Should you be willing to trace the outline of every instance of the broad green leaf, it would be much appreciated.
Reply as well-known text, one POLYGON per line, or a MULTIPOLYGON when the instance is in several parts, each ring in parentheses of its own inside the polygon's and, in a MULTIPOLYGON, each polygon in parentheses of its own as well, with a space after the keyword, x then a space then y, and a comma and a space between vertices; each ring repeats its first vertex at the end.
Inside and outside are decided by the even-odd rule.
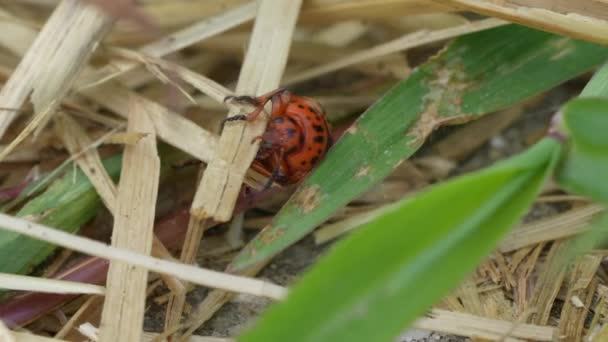
POLYGON ((562 123, 568 136, 568 146, 563 161, 557 171, 557 180, 565 188, 570 191, 593 199, 603 203, 608 203, 608 184, 606 180, 608 173, 608 124, 608 98, 581 98, 570 102, 562 109, 562 123))
POLYGON ((608 48, 515 25, 508 25, 458 38, 441 53, 418 68, 405 80, 399 83, 365 113, 332 149, 325 159, 276 216, 271 225, 262 231, 236 258, 229 270, 236 272, 272 257, 306 235, 336 211, 386 177, 396 166, 415 152, 434 128, 445 122, 455 123, 473 119, 494 111, 502 109, 545 91, 594 67, 608 58, 608 48))
POLYGON ((238 339, 243 342, 288 341, 294 342, 357 341, 392 341, 410 323, 418 317, 442 295, 452 288, 490 252, 504 233, 517 222, 534 201, 560 154, 561 144, 553 139, 545 139, 523 154, 485 170, 462 177, 431 188, 404 202, 395 210, 366 225, 343 241, 298 282, 285 301, 272 306, 255 328, 238 339))

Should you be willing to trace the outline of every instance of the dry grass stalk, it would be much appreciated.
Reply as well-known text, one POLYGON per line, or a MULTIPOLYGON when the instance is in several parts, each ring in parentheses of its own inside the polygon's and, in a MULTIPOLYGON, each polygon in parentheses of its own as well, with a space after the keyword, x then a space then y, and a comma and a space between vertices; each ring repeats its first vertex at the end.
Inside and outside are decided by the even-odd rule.
MULTIPOLYGON (((152 248, 154 220, 160 173, 160 160, 157 154, 155 128, 147 114, 135 99, 129 107, 128 131, 146 134, 137 144, 125 147, 116 207, 114 214, 114 225, 111 244, 116 247, 125 248, 144 254, 150 254, 152 248), (145 175, 141 176, 144 169, 145 175)), ((140 339, 142 331, 146 289, 148 276, 146 268, 138 267, 119 261, 110 261, 107 283, 108 288, 101 322, 100 341, 134 341, 140 339)))
POLYGON ((137 144, 145 135, 140 133, 130 132, 119 132, 110 135, 105 141, 106 144, 133 145, 137 144))
MULTIPOLYGON (((26 26, 27 24, 23 22, 23 18, 17 17, 1 8, 0 9, 0 32, 11 33, 9 34, 3 34, 0 38, 7 46, 14 46, 21 51, 26 51, 32 44, 33 40, 29 39, 29 34, 31 27, 26 26)), ((2 74, 7 75, 7 79, 11 72, 6 72, 5 68, 8 63, 2 63, 2 74)))
POLYGON ((319 43, 326 46, 339 47, 345 47, 352 43, 366 34, 369 30, 369 26, 357 20, 349 20, 335 23, 324 29, 322 29, 312 37, 312 41, 319 43))
POLYGON ((461 283, 456 291, 456 293, 463 305, 465 312, 478 316, 482 316, 487 317, 487 315, 482 304, 478 289, 473 279, 469 277, 461 283))
POLYGON ((530 279, 537 264, 541 253, 545 246, 545 243, 540 243, 534 248, 519 268, 516 274, 515 298, 516 297, 515 305, 517 309, 516 311, 521 314, 527 311, 535 309, 529 305, 529 294, 531 290, 530 279), (532 308, 528 310, 529 306, 532 308))
MULTIPOLYGON (((141 47, 138 51, 142 54, 153 57, 161 57, 169 54, 213 36, 217 35, 243 23, 253 19, 255 15, 255 2, 247 4, 195 23, 186 28, 166 36, 158 40, 141 47)), ((139 63, 132 61, 112 61, 109 65, 79 79, 79 90, 95 86, 111 79, 140 65, 139 63)))
POLYGON ((507 24, 506 22, 496 19, 487 19, 474 22, 459 26, 435 31, 420 31, 408 34, 396 39, 369 49, 359 52, 338 60, 306 70, 295 75, 287 76, 282 83, 285 85, 290 85, 314 78, 354 64, 360 63, 393 53, 432 43, 441 41, 459 36, 468 33, 475 32, 507 24))
MULTIPOLYGON (((230 219, 246 173, 256 155, 259 143, 252 143, 255 137, 263 135, 268 118, 261 116, 256 122, 233 123, 225 127, 220 138, 217 154, 207 166, 195 195, 191 208, 191 217, 180 260, 189 264, 194 260, 203 232, 204 222, 210 219, 220 222, 224 222, 230 219)), ((272 90, 278 87, 286 64, 293 33, 302 0, 281 1, 263 0, 258 3, 258 10, 248 50, 239 75, 235 93, 240 94, 259 95, 272 90)), ((170 301, 167 313, 166 328, 169 329, 178 324, 183 308, 184 298, 172 296, 170 301)), ((241 114, 236 110, 231 110, 227 116, 241 114)))
MULTIPOLYGON (((257 152, 258 144, 252 144, 253 139, 262 134, 266 126, 266 119, 260 119, 252 123, 238 123, 227 125, 220 138, 219 149, 216 156, 208 165, 192 205, 192 214, 199 219, 212 218, 220 222, 226 222, 232 215, 232 211, 246 171, 249 167, 257 152)), ((235 93, 240 94, 259 95, 274 89, 278 86, 286 63, 290 44, 301 1, 295 0, 278 3, 268 0, 260 1, 257 16, 248 52, 241 70, 235 93)), ((232 110, 228 116, 240 114, 232 110)))
POLYGON ((517 341, 531 340, 538 341, 553 341, 555 331, 555 327, 526 324, 519 324, 501 320, 490 319, 465 313, 453 312, 443 310, 433 309, 427 316, 418 320, 414 323, 414 327, 422 329, 470 337, 493 340, 510 341, 512 342, 517 341))
POLYGON ((168 274, 193 283, 214 288, 277 299, 283 298, 286 293, 286 288, 255 279, 228 274, 159 259, 131 251, 127 249, 110 246, 100 242, 67 233, 19 218, 0 213, 0 225, 3 229, 44 241, 90 255, 110 260, 114 260, 145 268, 151 271, 168 274))
POLYGON ((500 18, 524 25, 534 27, 539 29, 590 41, 601 44, 608 44, 608 23, 602 13, 606 13, 608 9, 608 4, 593 0, 582 0, 570 3, 563 1, 556 5, 556 1, 550 0, 512 0, 500 1, 468 0, 449 0, 444 3, 482 14, 500 18))
MULTIPOLYGON (((173 293, 178 293, 178 294, 187 292, 186 287, 179 279, 164 274, 160 274, 160 276, 167 287, 173 293)), ((152 255, 158 258, 174 261, 173 255, 171 253, 162 243, 155 235, 153 242, 152 251, 152 255)))
POLYGON ((594 277, 603 258, 604 257, 597 255, 585 255, 578 258, 573 264, 566 282, 568 292, 561 312, 559 326, 559 338, 568 341, 582 341, 585 321, 590 310, 591 301, 597 288, 598 280, 594 277))
POLYGON ((562 240, 554 242, 546 258, 544 267, 540 274, 530 297, 527 310, 531 310, 535 312, 530 318, 530 323, 544 325, 549 322, 551 308, 557 296, 566 273, 561 256, 566 250, 568 245, 567 241, 562 240))
MULTIPOLYGON (((347 47, 337 48, 313 42, 301 40, 294 40, 290 49, 290 65, 287 67, 286 74, 294 74, 293 69, 300 70, 299 64, 313 65, 318 64, 325 64, 329 60, 338 60, 360 52, 361 47, 347 47)), ((401 79, 408 75, 410 70, 407 60, 403 54, 389 54, 375 59, 358 64, 348 66, 348 68, 356 70, 366 75, 373 76, 391 76, 394 78, 401 79)), ((237 33, 228 33, 218 37, 202 42, 201 46, 213 51, 221 52, 225 56, 229 56, 236 59, 241 59, 243 54, 243 46, 246 46, 249 36, 244 33, 239 32, 237 33)))
POLYGON ((99 329, 89 322, 86 322, 76 327, 76 329, 81 335, 86 337, 89 341, 94 342, 98 342, 99 340, 99 329))
POLYGON ((103 125, 110 128, 117 128, 125 126, 126 121, 118 118, 111 117, 107 115, 97 113, 86 107, 81 106, 64 101, 64 110, 71 115, 75 117, 83 119, 103 125))
MULTIPOLYGON (((328 23, 334 23, 341 20, 357 19, 382 20, 389 18, 401 17, 405 14, 412 15, 416 14, 441 12, 455 9, 435 1, 423 0, 353 0, 343 1, 327 0, 310 0, 305 2, 300 21, 307 24, 328 23)), ((150 15, 160 28, 169 28, 178 27, 211 15, 215 15, 226 10, 226 7, 238 5, 247 2, 246 0, 208 0, 191 7, 186 6, 190 0, 174 0, 170 1, 151 1, 141 3, 146 13, 150 15)), ((111 37, 122 42, 138 39, 129 37, 111 37)))
MULTIPOLYGON (((593 342, 598 341, 603 341, 597 339, 597 338, 602 330, 603 326, 600 322, 600 318, 605 312, 606 308, 606 304, 604 298, 600 298, 599 303, 595 306, 594 311, 593 318, 591 322, 584 338, 586 342, 587 341, 593 342)), ((605 341, 605 336, 604 339, 605 341)))
POLYGON ((564 213, 529 223, 511 231, 504 239, 499 246, 499 250, 504 253, 516 250, 523 247, 528 246, 542 242, 556 240, 578 234, 588 229, 588 225, 594 216, 603 211, 603 207, 596 205, 588 205, 583 207, 571 210, 564 213))
MULTIPOLYGON (((220 84, 206 77, 174 63, 162 59, 149 56, 144 54, 123 49, 115 49, 113 50, 128 58, 136 59, 141 61, 148 66, 149 69, 158 68, 164 69, 176 74, 180 78, 193 86, 216 102, 222 104, 223 104, 226 97, 234 93, 220 84)), ((169 77, 164 75, 161 70, 157 70, 156 74, 161 77, 169 79, 169 77)), ((196 104, 196 100, 192 99, 192 103, 196 104)))
POLYGON ((35 277, 3 273, 0 273, 0 288, 19 291, 30 291, 47 293, 70 294, 105 294, 105 287, 94 285, 76 282, 47 279, 35 277))
MULTIPOLYGON (((123 117, 128 117, 128 104, 130 98, 137 97, 139 102, 143 106, 155 125, 157 135, 170 144, 205 162, 210 161, 214 155, 217 143, 217 137, 190 121, 155 102, 138 95, 124 86, 116 82, 110 81, 94 87, 89 87, 82 90, 83 95, 96 102, 110 109, 123 117)), ((36 36, 37 32, 24 24, 20 24, 22 41, 33 41, 36 36)), ((97 79, 87 75, 95 74, 95 70, 85 69, 82 76, 76 83, 76 88, 88 84, 86 80, 97 79)), ((22 49, 22 44, 16 44, 9 40, 3 40, 2 44, 18 55, 25 53, 22 49)), ((167 49, 163 51, 167 53, 173 52, 167 49)), ((0 35, 1 40, 7 35, 0 35)))
POLYGON ((62 139, 64 144, 80 168, 85 174, 91 182, 107 208, 113 213, 115 208, 117 190, 113 181, 107 173, 101 161, 101 158, 95 148, 90 148, 93 142, 76 120, 72 119, 68 114, 63 113, 55 116, 56 129, 58 134, 62 139))
POLYGON ((481 293, 481 299, 485 313, 485 317, 505 320, 509 321, 513 321, 516 317, 512 303, 506 296, 501 285, 495 285, 491 287, 480 289, 481 293))
MULTIPOLYGON (((157 83, 153 84, 152 82, 158 80, 155 75, 145 68, 137 68, 122 74, 116 79, 121 83, 132 89, 140 89, 142 95, 151 98, 158 98, 167 95, 167 85, 157 83)), ((171 56, 171 61, 191 70, 197 70, 197 72, 204 75, 215 71, 226 60, 225 56, 218 53, 209 51, 204 54, 197 54, 190 56, 184 56, 180 54, 175 54, 171 56)))
POLYGON ((121 116, 128 117, 128 102, 130 97, 136 97, 139 104, 148 115, 155 126, 156 133, 161 139, 200 160, 207 162, 213 158, 217 144, 217 136, 200 127, 191 121, 159 104, 143 97, 114 81, 109 81, 93 88, 83 89, 83 94, 88 98, 112 110, 121 116))
POLYGON ((86 319, 86 316, 89 311, 97 311, 97 307, 102 305, 103 301, 103 298, 98 296, 92 296, 87 299, 61 328, 54 336, 56 338, 66 338, 68 334, 77 326, 84 323, 83 319, 86 319))
POLYGON ((66 249, 59 252, 53 259, 50 263, 48 267, 45 267, 44 271, 41 272, 40 276, 43 278, 49 278, 58 273, 59 271, 66 263, 73 254, 71 250, 66 249))
MULTIPOLYGON (((101 40, 112 26, 114 20, 96 8, 78 0, 63 0, 57 7, 5 85, 0 92, 0 107, 9 108, 21 108, 29 95, 38 116, 42 113, 47 117, 51 115, 61 99, 65 96, 75 78, 101 40)), ((4 135, 5 131, 16 116, 18 112, 0 109, 0 137, 4 135)), ((40 125, 44 125, 47 119, 41 118, 40 125)))
POLYGON ((307 24, 323 22, 335 22, 341 20, 363 19, 374 20, 385 20, 391 17, 401 17, 405 14, 410 15, 441 12, 454 10, 454 7, 435 1, 423 0, 356 0, 346 1, 324 0, 316 0, 306 2, 302 10, 302 22, 307 24))
POLYGON ((594 342, 600 342, 608 340, 608 325, 605 320, 607 307, 606 298, 606 287, 600 284, 599 283, 597 290, 598 294, 600 298, 599 304, 594 308, 595 313, 592 321, 588 330, 588 334, 584 337, 589 341, 594 342))

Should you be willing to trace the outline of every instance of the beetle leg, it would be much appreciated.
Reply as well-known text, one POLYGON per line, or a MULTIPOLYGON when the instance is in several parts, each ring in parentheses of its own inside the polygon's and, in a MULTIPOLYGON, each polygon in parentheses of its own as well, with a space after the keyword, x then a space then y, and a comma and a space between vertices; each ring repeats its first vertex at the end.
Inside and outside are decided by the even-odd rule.
POLYGON ((227 118, 222 121, 222 129, 225 122, 232 121, 253 121, 264 111, 264 107, 268 101, 272 101, 271 117, 283 112, 288 104, 292 94, 284 88, 280 88, 273 91, 255 98, 250 96, 227 96, 224 100, 224 102, 228 101, 243 102, 252 104, 258 106, 255 110, 248 114, 235 115, 227 118))
POLYGON ((257 141, 262 141, 264 140, 264 136, 262 135, 260 135, 255 137, 251 140, 251 144, 253 144, 257 141))
POLYGON ((282 148, 278 153, 274 153, 273 156, 275 162, 275 166, 271 174, 263 188, 263 190, 268 190, 276 180, 279 180, 281 176, 285 176, 283 171, 282 173, 284 152, 282 148))

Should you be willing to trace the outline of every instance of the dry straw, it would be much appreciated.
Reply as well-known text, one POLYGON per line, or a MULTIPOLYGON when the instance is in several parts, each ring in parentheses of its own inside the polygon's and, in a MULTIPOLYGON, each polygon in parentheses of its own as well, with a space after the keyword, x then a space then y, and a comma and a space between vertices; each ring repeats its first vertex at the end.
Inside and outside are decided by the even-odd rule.
MULTIPOLYGON (((495 1, 451 0, 440 3, 426 0, 335 1, 323 0, 304 2, 300 11, 301 1, 233 1, 239 5, 224 11, 220 0, 188 7, 188 1, 146 2, 140 4, 164 32, 174 32, 134 49, 145 35, 126 31, 120 24, 104 43, 121 42, 133 50, 110 48, 110 63, 96 68, 87 65, 89 58, 113 25, 115 20, 84 1, 61 0, 39 34, 29 22, 0 9, 0 32, 0 45, 21 58, 16 64, 13 56, 0 54, 0 73, 9 78, 0 93, 0 107, 19 109, 33 103, 34 115, 25 129, 0 152, 0 160, 37 160, 38 149, 27 147, 11 152, 32 133, 40 133, 50 119, 70 156, 88 177, 115 219, 112 246, 71 235, 0 213, 1 227, 85 253, 112 260, 107 289, 97 286, 0 274, 0 287, 62 293, 107 294, 105 298, 92 295, 53 339, 11 332, 0 322, 0 339, 8 341, 58 341, 83 320, 95 300, 106 300, 99 340, 157 340, 159 336, 141 332, 148 271, 160 272, 172 293, 166 324, 169 332, 177 326, 184 307, 185 284, 177 278, 210 287, 279 299, 285 296, 287 289, 264 281, 217 272, 148 256, 171 259, 169 251, 151 234, 160 174, 155 139, 161 139, 208 164, 191 207, 192 218, 180 261, 189 264, 194 261, 207 220, 229 221, 242 182, 255 186, 263 179, 247 170, 258 149, 251 141, 265 129, 265 118, 253 123, 230 123, 219 137, 135 89, 156 77, 175 86, 176 77, 186 82, 182 93, 188 97, 187 86, 204 93, 195 99, 209 109, 225 109, 223 98, 234 92, 193 70, 196 60, 218 61, 223 55, 214 51, 171 61, 160 59, 186 47, 200 48, 199 42, 221 35, 208 44, 239 55, 249 40, 235 94, 258 95, 278 87, 286 65, 297 19, 301 25, 328 25, 307 38, 331 45, 335 54, 330 63, 320 47, 310 47, 295 41, 294 68, 289 67, 284 83, 292 84, 328 74, 342 68, 352 68, 371 78, 386 75, 373 64, 382 60, 400 79, 409 73, 408 61, 398 52, 504 24, 508 20, 601 43, 608 42, 604 2, 587 0, 569 4, 565 2, 521 0, 495 1), (421 27, 400 32, 401 37, 374 46, 352 47, 347 44, 371 33, 369 22, 387 20, 397 27, 404 14, 441 14, 458 9, 467 9, 499 18, 430 29, 421 27), (104 169, 97 148, 103 141, 126 144, 121 185, 117 188, 104 169), (82 119, 100 123, 111 130, 96 139, 85 129, 82 119), (96 104, 117 114, 120 118, 109 117, 75 97, 65 98, 70 90, 96 104), (243 25, 256 18, 251 38, 243 25), (130 131, 117 133, 127 120, 130 131), (72 113, 65 108, 57 114, 59 104, 76 110, 72 113), (14 71, 4 65, 18 64, 14 71), (349 22, 332 25, 343 19, 349 22)), ((592 298, 601 297, 596 312, 604 310, 606 291, 598 271, 602 255, 586 255, 577 260, 568 272, 551 273, 551 268, 538 266, 554 263, 566 242, 553 242, 582 232, 592 217, 603 210, 599 206, 589 205, 522 226, 503 240, 499 252, 478 268, 483 275, 469 279, 454 293, 444 299, 443 305, 459 313, 436 309, 416 322, 415 327, 470 337, 510 341, 532 340, 549 341, 557 335, 580 341, 592 298), (551 308, 557 300, 563 300, 560 325, 549 328, 551 308), (513 303, 505 299, 505 290, 513 289, 513 303), (484 286, 490 280, 501 287, 484 286)), ((434 145, 439 163, 457 161, 522 115, 521 107, 492 120, 477 122, 469 128, 486 134, 454 133, 452 139, 434 145), (464 136, 475 136, 469 144, 453 144, 464 136)), ((348 208, 334 217, 334 222, 314 234, 320 243, 330 240, 390 209, 379 195, 369 194, 361 198, 366 207, 348 208)), ((232 297, 230 292, 212 291, 188 322, 186 338, 192 341, 229 341, 189 335, 232 297)), ((421 162, 382 185, 396 189, 415 189, 447 175, 436 162, 425 165, 438 175, 435 180, 420 176, 421 162), (420 179, 416 186, 404 187, 405 180, 420 179)), ((367 106, 377 98, 372 91, 359 95, 359 104, 350 97, 326 95, 327 107, 367 106)), ((0 109, 0 137, 20 111, 0 109)), ((590 324, 599 337, 608 335, 597 314, 590 324)), ((228 116, 248 111, 249 107, 229 106, 228 116)), ((265 265, 259 264, 242 273, 252 276, 265 265)), ((88 330, 97 339, 97 329, 88 330)))
POLYGON ((37 239, 42 240, 70 249, 109 260, 115 260, 135 266, 142 267, 155 272, 167 274, 201 285, 216 288, 221 288, 225 290, 278 299, 283 298, 287 292, 284 288, 261 280, 237 276, 155 258, 122 248, 112 247, 97 241, 77 236, 50 228, 46 226, 4 214, 0 214, 0 225, 2 229, 10 231, 37 239))

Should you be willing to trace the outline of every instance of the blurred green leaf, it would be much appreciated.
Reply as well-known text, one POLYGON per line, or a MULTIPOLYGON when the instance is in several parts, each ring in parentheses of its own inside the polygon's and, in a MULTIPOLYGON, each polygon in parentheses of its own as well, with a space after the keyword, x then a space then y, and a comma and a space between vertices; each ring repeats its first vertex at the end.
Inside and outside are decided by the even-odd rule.
POLYGON ((554 140, 545 139, 521 155, 482 171, 465 176, 431 188, 404 202, 395 210, 366 225, 343 241, 304 276, 290 293, 286 301, 272 307, 253 330, 238 339, 244 342, 273 341, 312 342, 333 341, 366 342, 392 341, 410 323, 418 317, 443 294, 452 288, 492 250, 501 236, 519 220, 536 198, 560 154, 561 144, 554 140))
POLYGON ((596 152, 600 154, 608 154, 608 118, 608 99, 586 97, 571 101, 562 108, 562 119, 570 139, 577 145, 590 152, 596 152))
POLYGON ((405 80, 399 83, 365 113, 332 149, 325 159, 276 216, 271 225, 262 231, 237 257, 229 269, 236 272, 269 259, 306 235, 336 211, 383 179, 398 165, 414 153, 433 129, 442 124, 464 122, 507 107, 545 91, 594 67, 608 58, 608 48, 515 25, 508 25, 458 38, 441 53, 418 68, 405 80))
POLYGON ((592 78, 586 85, 578 98, 587 97, 608 97, 608 63, 605 63, 600 69, 596 71, 592 78))
MULTIPOLYGON (((43 192, 29 201, 17 212, 16 216, 30 219, 51 227, 68 232, 77 232, 81 226, 96 215, 101 206, 101 202, 94 187, 84 173, 78 168, 72 168, 57 179, 43 192)), ((41 262, 55 250, 56 246, 0 229, 0 272, 9 273, 25 273, 41 262)), ((179 160, 184 158, 184 154, 162 143, 158 148, 161 159, 161 180, 168 175, 172 164, 179 160)), ((111 178, 116 182, 121 172, 122 153, 103 160, 103 165, 111 178)), ((54 174, 59 172, 52 172, 50 179, 55 179, 54 174)))
POLYGON ((562 109, 562 120, 568 136, 568 146, 565 156, 556 173, 558 182, 567 190, 580 195, 589 197, 603 203, 608 203, 608 183, 606 179, 608 172, 608 118, 608 99, 602 98, 580 98, 570 102, 562 109))

